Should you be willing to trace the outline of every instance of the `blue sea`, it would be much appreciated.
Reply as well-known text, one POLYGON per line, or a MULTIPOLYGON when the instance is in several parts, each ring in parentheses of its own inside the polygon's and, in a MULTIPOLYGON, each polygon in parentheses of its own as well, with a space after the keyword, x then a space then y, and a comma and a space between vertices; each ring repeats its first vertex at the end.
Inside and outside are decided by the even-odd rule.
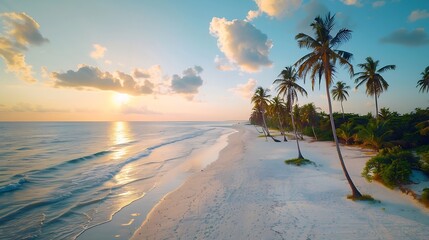
MULTIPOLYGON (((226 137, 233 132, 230 122, 29 122, 22 123, 0 122, 0 239, 71 239, 85 235, 85 230, 109 221, 124 208, 134 202, 143 202, 150 193, 170 181, 174 182, 168 191, 180 185, 190 175, 201 170, 217 158, 219 151, 226 146, 226 137)), ((158 199, 168 192, 159 191, 158 199)), ((154 203, 153 196, 150 205, 154 203)), ((125 239, 130 236, 121 236, 125 239)))

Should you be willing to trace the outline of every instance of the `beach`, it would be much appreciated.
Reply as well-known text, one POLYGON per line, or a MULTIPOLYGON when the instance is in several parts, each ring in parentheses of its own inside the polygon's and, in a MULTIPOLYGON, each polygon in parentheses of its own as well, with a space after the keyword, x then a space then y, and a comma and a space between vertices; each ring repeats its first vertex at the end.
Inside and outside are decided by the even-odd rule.
MULTIPOLYGON (((164 197, 150 212, 141 226, 134 234, 132 239, 426 239, 429 228, 429 211, 410 196, 404 194, 398 190, 393 190, 375 182, 368 182, 360 175, 365 163, 375 153, 355 147, 341 146, 346 165, 354 182, 362 193, 369 194, 378 201, 373 202, 348 200, 346 196, 351 192, 340 166, 334 144, 330 142, 315 142, 308 138, 300 143, 304 157, 313 161, 315 165, 300 166, 286 165, 283 160, 297 158, 296 144, 292 141, 277 143, 261 138, 253 126, 238 124, 233 127, 237 132, 229 136, 227 146, 221 151, 218 159, 203 170, 190 176, 184 184, 164 197)), ((420 177, 418 186, 428 186, 428 178, 420 177)))

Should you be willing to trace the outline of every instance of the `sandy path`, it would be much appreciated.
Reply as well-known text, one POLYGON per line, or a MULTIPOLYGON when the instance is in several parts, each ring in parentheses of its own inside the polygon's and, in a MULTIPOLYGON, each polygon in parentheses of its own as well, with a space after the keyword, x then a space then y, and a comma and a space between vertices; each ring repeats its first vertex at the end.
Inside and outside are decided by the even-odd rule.
POLYGON ((285 165, 282 160, 296 157, 296 146, 293 142, 283 143, 266 142, 263 138, 256 138, 257 134, 252 126, 236 126, 239 132, 230 136, 228 147, 221 152, 219 159, 205 170, 192 176, 181 188, 165 197, 152 211, 142 226, 134 235, 134 239, 428 239, 429 229, 429 212, 421 207, 410 198, 398 192, 387 189, 375 183, 367 183, 360 175, 361 170, 368 157, 356 148, 343 148, 343 152, 352 177, 361 192, 369 193, 383 202, 379 203, 353 202, 344 198, 350 191, 340 168, 333 144, 324 142, 300 142, 304 156, 316 162, 317 166, 296 167, 285 165))

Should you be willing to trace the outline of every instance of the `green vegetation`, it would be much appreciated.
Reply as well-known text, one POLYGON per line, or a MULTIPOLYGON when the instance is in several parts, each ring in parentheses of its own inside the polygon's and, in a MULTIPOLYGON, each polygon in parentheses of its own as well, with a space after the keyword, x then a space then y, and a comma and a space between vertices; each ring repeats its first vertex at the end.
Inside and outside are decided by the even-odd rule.
POLYGON ((416 167, 417 163, 416 159, 410 151, 405 151, 398 147, 394 147, 392 148, 387 148, 382 150, 374 157, 369 160, 363 170, 362 174, 366 179, 370 181, 374 180, 379 181, 391 188, 404 184, 409 183, 409 178, 411 174, 412 167, 416 167))
POLYGON ((420 200, 426 207, 429 207, 429 188, 425 188, 424 190, 423 188, 423 192, 421 197, 420 200))
MULTIPOLYGON (((265 136, 270 136, 268 128, 278 128, 283 135, 286 142, 286 131, 294 133, 298 150, 298 156, 296 160, 304 161, 299 144, 299 140, 303 135, 314 136, 316 141, 334 141, 342 169, 352 191, 352 198, 357 199, 364 198, 355 186, 346 169, 340 147, 340 143, 365 147, 380 153, 368 162, 362 174, 369 180, 376 180, 382 182, 387 186, 393 187, 408 183, 412 168, 429 174, 429 107, 425 109, 417 108, 412 113, 400 114, 385 107, 378 108, 378 99, 381 94, 388 89, 389 85, 382 75, 386 71, 396 69, 396 65, 387 65, 379 68, 379 61, 367 56, 366 62, 356 65, 363 71, 355 73, 351 60, 354 54, 339 49, 340 46, 351 38, 352 31, 344 28, 333 34, 333 30, 335 23, 335 16, 328 13, 325 17, 317 16, 310 25, 313 34, 298 33, 295 37, 299 47, 310 51, 296 61, 294 65, 285 68, 274 82, 278 95, 271 100, 267 90, 259 86, 252 97, 253 111, 249 119, 251 124, 262 126, 265 136), (353 113, 345 113, 342 104, 349 97, 348 86, 342 81, 335 82, 335 77, 339 66, 345 69, 356 84, 355 88, 365 86, 367 95, 375 99, 375 114, 360 115, 353 113), (307 95, 306 90, 297 83, 300 78, 305 82, 307 76, 311 80, 312 90, 317 83, 325 88, 329 113, 317 112, 317 107, 312 103, 299 106, 297 102, 299 93, 303 96, 307 95), (341 101, 341 113, 332 111, 331 94, 334 100, 341 101), (412 150, 417 152, 419 159, 413 156, 412 150)), ((421 93, 429 92, 429 66, 421 73, 422 78, 417 81, 417 87, 421 93)))
POLYGON ((354 201, 368 201, 376 203, 376 202, 379 203, 382 201, 376 200, 370 195, 368 194, 364 194, 361 196, 357 197, 352 195, 348 195, 347 198, 348 199, 350 199, 354 201))
POLYGON ((311 164, 315 165, 315 163, 310 160, 302 158, 297 158, 293 159, 285 160, 285 163, 289 165, 294 165, 299 166, 304 165, 311 164))

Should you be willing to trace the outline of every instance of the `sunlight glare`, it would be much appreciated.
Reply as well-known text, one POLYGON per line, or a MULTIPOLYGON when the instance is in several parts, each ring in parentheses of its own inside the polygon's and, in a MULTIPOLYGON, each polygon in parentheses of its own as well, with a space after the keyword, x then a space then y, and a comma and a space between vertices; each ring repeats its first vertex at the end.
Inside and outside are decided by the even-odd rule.
POLYGON ((125 104, 129 102, 130 98, 131 97, 127 94, 121 93, 115 93, 114 97, 113 95, 113 100, 115 104, 120 106, 125 104))

